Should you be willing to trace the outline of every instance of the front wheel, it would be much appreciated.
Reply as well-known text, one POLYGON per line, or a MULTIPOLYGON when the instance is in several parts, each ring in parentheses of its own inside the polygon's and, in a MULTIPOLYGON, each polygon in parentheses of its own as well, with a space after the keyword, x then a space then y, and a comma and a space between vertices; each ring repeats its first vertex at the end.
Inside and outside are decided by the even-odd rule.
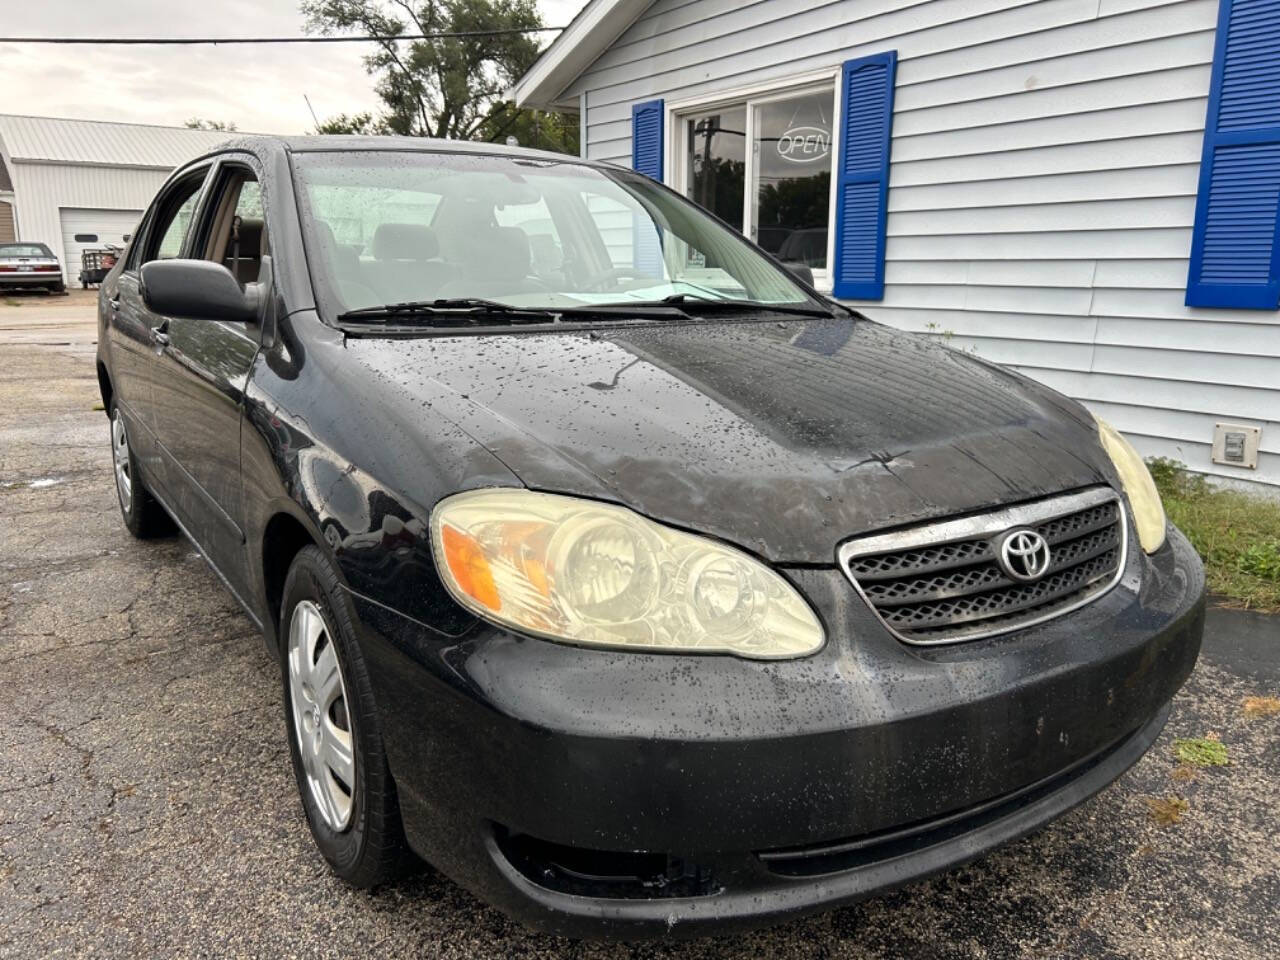
POLYGON ((355 638, 353 615, 333 565, 318 547, 310 546, 301 550, 291 566, 284 589, 280 628, 284 704, 293 768, 308 824, 319 850, 339 877, 358 888, 371 888, 396 877, 414 862, 404 838, 394 781, 388 768, 374 707, 370 680, 355 638))

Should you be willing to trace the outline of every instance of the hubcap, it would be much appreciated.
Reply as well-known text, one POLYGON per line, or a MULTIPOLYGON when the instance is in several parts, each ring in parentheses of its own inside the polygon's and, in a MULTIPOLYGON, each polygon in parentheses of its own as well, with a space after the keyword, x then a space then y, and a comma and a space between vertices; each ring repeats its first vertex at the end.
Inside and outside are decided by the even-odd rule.
POLYGON ((291 619, 288 644, 288 668, 293 721, 298 747, 310 792, 326 825, 336 832, 345 831, 351 820, 355 785, 353 745, 343 676, 328 628, 317 605, 305 599, 296 606, 291 619))
POLYGON ((129 446, 126 429, 120 410, 117 408, 113 414, 111 427, 112 439, 113 462, 118 494, 123 508, 127 513, 131 507, 131 498, 132 484, 129 446))

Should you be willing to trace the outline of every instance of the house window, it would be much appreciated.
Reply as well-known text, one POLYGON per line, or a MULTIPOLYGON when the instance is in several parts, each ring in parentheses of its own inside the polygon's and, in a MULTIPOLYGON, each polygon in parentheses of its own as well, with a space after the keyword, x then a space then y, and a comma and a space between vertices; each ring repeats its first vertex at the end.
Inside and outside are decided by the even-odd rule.
POLYGON ((689 116, 685 119, 686 155, 686 195, 737 229, 743 230, 746 175, 746 107, 740 105, 689 116))
POLYGON ((753 168, 751 182, 752 224, 751 235, 758 244, 784 262, 806 264, 818 272, 827 268, 828 232, 832 166, 832 91, 825 91, 756 105, 753 129, 753 168))
POLYGON ((835 102, 834 86, 825 84, 782 93, 775 91, 678 113, 675 128, 682 141, 677 147, 677 189, 749 237, 784 262, 811 266, 818 285, 830 289, 829 260, 835 102))

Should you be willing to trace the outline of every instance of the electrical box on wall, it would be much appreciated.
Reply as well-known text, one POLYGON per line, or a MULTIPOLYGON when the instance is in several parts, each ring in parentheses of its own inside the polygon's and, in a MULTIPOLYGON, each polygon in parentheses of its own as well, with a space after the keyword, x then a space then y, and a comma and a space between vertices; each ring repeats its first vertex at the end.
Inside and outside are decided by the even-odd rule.
POLYGON ((1247 425, 1227 423, 1216 423, 1214 432, 1211 459, 1215 463, 1251 469, 1257 469, 1261 428, 1247 425))

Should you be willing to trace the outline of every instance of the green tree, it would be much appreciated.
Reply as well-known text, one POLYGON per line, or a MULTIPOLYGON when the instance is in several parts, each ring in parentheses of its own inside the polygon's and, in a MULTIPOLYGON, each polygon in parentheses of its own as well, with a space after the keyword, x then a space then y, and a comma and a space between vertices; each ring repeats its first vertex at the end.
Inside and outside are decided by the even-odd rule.
POLYGON ((237 126, 234 122, 230 122, 217 120, 206 120, 198 117, 188 119, 183 126, 192 129, 212 131, 237 132, 237 126))
POLYGON ((473 139, 495 142, 502 142, 513 137, 518 144, 525 147, 579 155, 579 115, 517 108, 511 101, 502 101, 495 106, 473 139))
POLYGON ((830 195, 830 171, 821 171, 809 177, 794 177, 764 186, 760 194, 758 221, 760 225, 781 225, 796 229, 804 229, 825 225, 827 221, 830 195))
POLYGON ((322 135, 337 134, 352 134, 371 135, 384 134, 388 132, 384 123, 369 112, 354 114, 338 114, 318 124, 314 133, 322 135))
POLYGON ((365 34, 382 38, 364 61, 385 108, 381 116, 338 116, 318 126, 317 132, 366 132, 501 142, 512 135, 525 145, 576 153, 578 148, 577 119, 520 109, 502 98, 504 93, 534 63, 539 51, 534 29, 543 26, 534 0, 304 0, 301 6, 309 30, 325 34, 365 34), (412 40, 398 39, 402 34, 467 33, 508 30, 527 31, 483 36, 451 36, 412 40))

